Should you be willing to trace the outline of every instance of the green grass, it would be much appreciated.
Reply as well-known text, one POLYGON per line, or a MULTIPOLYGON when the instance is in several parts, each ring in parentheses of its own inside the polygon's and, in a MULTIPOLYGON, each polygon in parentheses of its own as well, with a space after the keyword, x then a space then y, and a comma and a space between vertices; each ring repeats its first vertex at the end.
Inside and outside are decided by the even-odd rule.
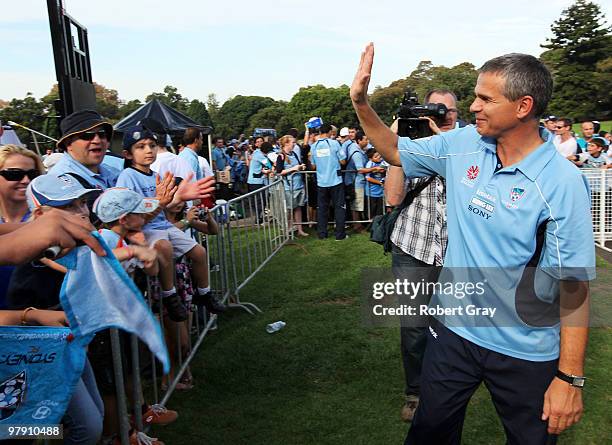
MULTIPOLYGON (((284 247, 278 254, 241 293, 241 299, 258 304, 264 312, 254 317, 236 309, 221 318, 218 331, 206 339, 192 368, 196 381, 196 389, 186 393, 175 393, 168 406, 181 414, 176 424, 154 430, 154 435, 171 444, 291 445, 308 444, 401 444, 408 427, 399 420, 399 412, 403 402, 403 377, 397 328, 367 328, 362 324, 359 300, 361 271, 367 267, 390 267, 390 257, 383 256, 380 246, 369 242, 365 236, 352 236, 348 241, 317 240, 312 237, 284 247), (270 335, 265 332, 266 324, 283 319, 288 325, 278 333, 270 335)), ((612 367, 612 331, 608 328, 591 329, 586 371, 589 379, 585 392, 585 413, 582 421, 562 436, 561 444, 598 444, 612 443, 610 408, 612 389, 609 371, 612 367)), ((504 444, 503 431, 487 392, 481 387, 470 402, 463 437, 464 444, 504 444)), ((599 305, 609 298, 612 268, 602 262, 601 266, 607 267, 594 288, 594 298, 599 305)))

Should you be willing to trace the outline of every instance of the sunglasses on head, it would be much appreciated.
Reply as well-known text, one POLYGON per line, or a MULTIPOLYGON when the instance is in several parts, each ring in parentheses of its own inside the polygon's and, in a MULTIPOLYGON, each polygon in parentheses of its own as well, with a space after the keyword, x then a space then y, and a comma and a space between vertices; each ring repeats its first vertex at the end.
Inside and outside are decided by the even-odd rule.
POLYGON ((92 141, 95 137, 97 134, 100 139, 108 139, 108 136, 105 130, 101 129, 102 130, 94 131, 89 131, 81 133, 78 134, 78 138, 84 140, 88 141, 92 141))
POLYGON ((41 175, 37 170, 33 169, 29 170, 15 169, 9 169, 0 171, 0 176, 4 177, 8 181, 20 181, 26 176, 31 180, 41 175))

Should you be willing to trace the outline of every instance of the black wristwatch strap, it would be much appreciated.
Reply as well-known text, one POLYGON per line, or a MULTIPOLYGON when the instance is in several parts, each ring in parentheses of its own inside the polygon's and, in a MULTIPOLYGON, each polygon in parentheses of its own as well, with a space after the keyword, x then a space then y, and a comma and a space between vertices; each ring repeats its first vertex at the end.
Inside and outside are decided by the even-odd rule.
POLYGON ((574 387, 583 388, 586 380, 586 377, 582 376, 578 376, 570 375, 566 374, 559 370, 558 370, 555 376, 562 380, 567 382, 574 387))

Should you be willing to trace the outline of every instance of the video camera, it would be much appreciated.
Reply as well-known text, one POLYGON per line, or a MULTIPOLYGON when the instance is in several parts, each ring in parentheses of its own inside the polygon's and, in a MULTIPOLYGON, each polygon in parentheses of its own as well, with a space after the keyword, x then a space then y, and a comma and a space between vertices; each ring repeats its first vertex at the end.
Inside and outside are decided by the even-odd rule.
POLYGON ((426 119, 419 119, 423 117, 430 117, 437 123, 444 119, 448 110, 444 104, 437 103, 429 104, 419 104, 417 96, 414 92, 407 90, 404 95, 402 102, 397 112, 398 122, 398 136, 408 137, 411 139, 416 139, 431 136, 433 134, 426 119))

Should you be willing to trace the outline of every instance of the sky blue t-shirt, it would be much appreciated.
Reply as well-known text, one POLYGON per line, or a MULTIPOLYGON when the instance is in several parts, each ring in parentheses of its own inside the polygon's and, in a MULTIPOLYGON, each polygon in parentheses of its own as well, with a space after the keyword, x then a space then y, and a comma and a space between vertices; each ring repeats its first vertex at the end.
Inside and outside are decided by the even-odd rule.
POLYGON ((215 146, 212 151, 212 159, 216 164, 217 171, 218 170, 224 170, 228 164, 228 160, 224 150, 221 148, 215 146))
MULTIPOLYGON (((301 173, 293 173, 283 177, 284 187, 287 191, 303 189, 304 187, 304 175, 301 173)), ((284 165, 283 170, 287 170, 300 164, 297 155, 292 151, 290 154, 285 156, 284 165)), ((281 160, 277 159, 277 164, 281 160)))
POLYGON ((430 307, 463 307, 464 312, 468 305, 497 307, 499 317, 476 317, 467 315, 452 317, 437 317, 455 333, 487 349, 525 360, 544 361, 556 359, 559 354, 559 326, 539 327, 524 322, 524 311, 519 307, 528 293, 517 291, 529 263, 537 266, 539 274, 531 287, 538 289, 526 305, 531 308, 539 307, 553 292, 541 284, 557 279, 585 281, 595 278, 595 255, 590 210, 590 198, 587 182, 578 169, 556 152, 550 133, 542 131, 541 136, 549 139, 519 163, 502 168, 497 156, 495 140, 480 135, 472 125, 415 141, 400 136, 398 144, 402 166, 407 177, 439 175, 447 179, 448 244, 441 279, 458 283, 463 277, 457 276, 465 273, 467 277, 487 275, 486 292, 481 295, 445 295, 435 291, 430 307), (550 294, 540 296, 542 289, 547 289, 550 294), (459 273, 457 268, 468 268, 459 273))
MULTIPOLYGON (((355 142, 348 140, 349 143, 345 142, 346 146, 347 160, 347 165, 345 166, 345 170, 356 170, 363 169, 368 161, 367 156, 355 142)), ((354 184, 355 188, 361 189, 365 187, 365 175, 362 173, 345 173, 344 180, 345 185, 354 184)))
MULTIPOLYGON (((384 189, 382 185, 371 183, 366 180, 365 195, 371 197, 376 198, 380 198, 384 196, 384 189)), ((385 174, 381 172, 370 172, 366 176, 376 180, 381 181, 385 176, 385 174)), ((370 160, 366 163, 366 168, 380 167, 382 163, 377 163, 370 160)))
POLYGON ((315 142, 311 148, 312 164, 316 166, 316 171, 317 183, 319 187, 332 187, 342 183, 342 178, 338 173, 341 169, 340 160, 346 160, 346 154, 342 149, 339 143, 333 139, 323 138, 315 142))
POLYGON ((117 170, 104 164, 98 165, 99 173, 95 173, 74 159, 66 152, 60 160, 49 172, 58 176, 64 173, 75 173, 87 181, 93 186, 104 190, 107 188, 114 187, 120 172, 117 170))
MULTIPOLYGON (((141 171, 131 167, 121 172, 116 185, 118 187, 124 187, 134 191, 145 197, 156 197, 156 176, 154 172, 148 173, 141 172, 141 171)), ((164 212, 162 210, 155 218, 145 225, 144 229, 148 230, 152 229, 159 230, 164 230, 172 226, 172 225, 167 219, 164 212)))
POLYGON ((187 162, 191 168, 194 174, 192 179, 199 180, 203 178, 203 173, 199 163, 198 155, 192 150, 188 147, 186 147, 179 153, 179 157, 187 162))
POLYGON ((249 184, 258 185, 265 184, 266 180, 265 176, 262 172, 262 168, 271 169, 271 163, 269 159, 260 149, 256 149, 253 153, 250 163, 247 183, 249 184))

